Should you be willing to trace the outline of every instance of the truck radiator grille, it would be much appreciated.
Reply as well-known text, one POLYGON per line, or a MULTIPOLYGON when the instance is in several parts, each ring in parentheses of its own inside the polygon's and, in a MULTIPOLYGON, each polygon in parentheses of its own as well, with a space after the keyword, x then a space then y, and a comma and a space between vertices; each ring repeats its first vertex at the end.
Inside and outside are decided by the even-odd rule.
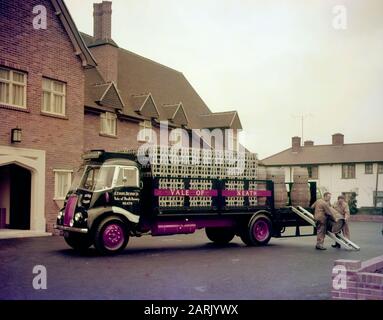
POLYGON ((77 203, 78 198, 77 195, 71 195, 68 199, 65 207, 64 216, 64 224, 65 226, 69 226, 70 222, 73 218, 77 203))

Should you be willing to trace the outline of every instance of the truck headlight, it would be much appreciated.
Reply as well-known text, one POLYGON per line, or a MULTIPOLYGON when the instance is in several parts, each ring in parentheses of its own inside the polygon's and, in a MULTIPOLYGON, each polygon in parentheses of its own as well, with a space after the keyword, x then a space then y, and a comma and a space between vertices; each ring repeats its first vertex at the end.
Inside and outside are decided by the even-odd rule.
POLYGON ((77 222, 83 219, 83 216, 81 212, 79 212, 75 214, 74 219, 76 222, 77 222))

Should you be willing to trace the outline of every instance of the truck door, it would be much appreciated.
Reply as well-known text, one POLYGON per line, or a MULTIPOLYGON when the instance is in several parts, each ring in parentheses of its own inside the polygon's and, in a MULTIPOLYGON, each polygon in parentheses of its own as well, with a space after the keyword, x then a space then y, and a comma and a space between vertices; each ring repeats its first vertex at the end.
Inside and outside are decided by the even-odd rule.
POLYGON ((139 215, 140 213, 140 195, 141 191, 140 186, 140 172, 138 168, 134 166, 118 166, 117 178, 115 182, 114 193, 114 197, 113 201, 114 205, 122 208, 134 214, 139 215))

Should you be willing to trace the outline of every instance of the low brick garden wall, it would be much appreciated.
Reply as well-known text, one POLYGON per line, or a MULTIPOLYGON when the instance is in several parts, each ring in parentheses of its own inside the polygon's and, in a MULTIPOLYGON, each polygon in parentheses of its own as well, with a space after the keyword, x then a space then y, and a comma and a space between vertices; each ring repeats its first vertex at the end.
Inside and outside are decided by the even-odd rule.
POLYGON ((363 262, 359 260, 336 260, 334 263, 334 268, 332 276, 332 298, 340 300, 383 300, 383 256, 380 256, 363 262))

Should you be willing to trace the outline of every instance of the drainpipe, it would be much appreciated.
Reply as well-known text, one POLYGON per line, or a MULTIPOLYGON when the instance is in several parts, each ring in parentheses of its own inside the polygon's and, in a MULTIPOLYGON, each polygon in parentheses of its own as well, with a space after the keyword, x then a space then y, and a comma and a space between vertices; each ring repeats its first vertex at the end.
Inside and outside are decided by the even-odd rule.
POLYGON ((377 204, 378 188, 378 179, 379 175, 378 170, 379 164, 377 164, 376 175, 376 184, 375 193, 374 206, 376 212, 377 209, 377 204))

